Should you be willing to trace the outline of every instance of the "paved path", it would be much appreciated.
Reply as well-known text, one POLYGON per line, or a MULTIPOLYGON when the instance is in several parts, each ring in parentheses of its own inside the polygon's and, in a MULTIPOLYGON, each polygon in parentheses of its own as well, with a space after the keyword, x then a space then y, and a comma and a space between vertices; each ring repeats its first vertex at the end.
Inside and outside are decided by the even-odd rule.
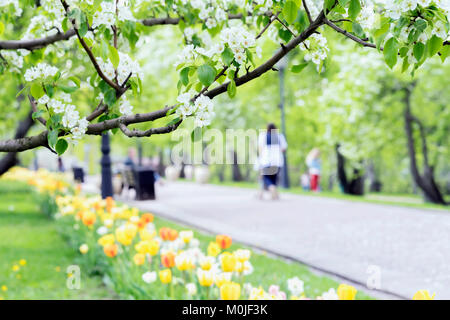
POLYGON ((131 204, 170 218, 217 233, 224 233, 232 236, 235 240, 292 258, 356 281, 365 284, 369 276, 371 266, 378 266, 381 277, 381 290, 409 298, 419 289, 426 289, 437 293, 437 298, 450 299, 450 213, 442 211, 425 210, 356 202, 318 197, 283 194, 280 201, 261 201, 256 199, 254 190, 210 185, 202 185, 186 182, 175 182, 157 188, 157 201, 128 202, 131 204))

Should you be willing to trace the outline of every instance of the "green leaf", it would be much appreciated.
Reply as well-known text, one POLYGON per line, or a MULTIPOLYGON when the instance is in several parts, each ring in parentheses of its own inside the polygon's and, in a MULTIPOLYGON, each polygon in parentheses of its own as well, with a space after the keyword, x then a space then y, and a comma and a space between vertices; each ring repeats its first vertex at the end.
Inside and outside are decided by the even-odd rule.
POLYGON ((202 135, 202 128, 200 127, 196 127, 191 133, 191 141, 194 142, 199 141, 201 139, 202 135))
POLYGON ((204 86, 208 86, 212 84, 214 82, 216 74, 216 70, 208 64, 203 64, 205 65, 200 66, 197 70, 198 77, 200 81, 204 86))
POLYGON ((431 57, 435 55, 435 54, 439 52, 443 44, 443 40, 435 35, 433 35, 428 41, 428 46, 429 56, 431 57))
POLYGON ((450 45, 445 45, 447 46, 443 46, 443 47, 440 53, 441 53, 441 58, 442 62, 446 62, 445 61, 448 56, 450 56, 450 45))
POLYGON ((297 16, 298 12, 298 8, 295 2, 291 0, 288 0, 285 4, 282 11, 283 16, 288 23, 288 24, 292 24, 295 20, 297 16))
POLYGON ((109 53, 108 57, 116 70, 119 64, 120 60, 118 52, 116 48, 110 45, 109 48, 109 53))
POLYGON ((48 143, 50 147, 50 148, 54 149, 55 145, 56 145, 58 138, 58 130, 50 130, 47 137, 48 139, 48 143))
POLYGON ((38 99, 42 97, 45 93, 43 89, 41 84, 39 83, 34 82, 31 86, 30 91, 31 95, 36 99, 38 99))
POLYGON ((325 7, 327 10, 331 10, 331 9, 334 5, 335 4, 335 0, 325 0, 325 7))
POLYGON ((57 141, 55 148, 55 149, 58 154, 58 155, 62 155, 67 149, 68 147, 68 143, 65 139, 61 138, 57 141))
POLYGON ((45 113, 44 110, 39 110, 37 111, 32 113, 32 119, 34 120, 40 117, 45 113))
POLYGON ((180 77, 181 83, 185 86, 187 86, 189 83, 189 75, 190 67, 184 67, 180 72, 180 77))
POLYGON ((230 48, 226 47, 224 51, 223 51, 221 55, 223 63, 228 66, 233 62, 234 58, 234 55, 230 48))
POLYGON ((180 117, 177 117, 173 119, 166 124, 166 126, 170 126, 175 124, 179 122, 180 121, 180 117))
POLYGON ((292 66, 291 71, 291 72, 295 73, 299 73, 309 64, 305 62, 306 63, 300 63, 302 64, 292 66))
POLYGON ((106 93, 104 96, 105 103, 109 106, 113 106, 116 101, 116 91, 112 88, 110 88, 106 93))
POLYGON ((361 10, 361 7, 360 0, 351 0, 348 11, 349 17, 351 20, 355 20, 356 18, 359 14, 361 10))
POLYGON ((80 88, 81 84, 81 80, 78 77, 74 76, 70 76, 68 79, 74 82, 77 87, 80 88))
POLYGON ((72 93, 78 90, 78 87, 74 86, 76 87, 62 86, 58 86, 58 88, 59 88, 66 93, 72 93))
POLYGON ((422 58, 424 54, 425 50, 425 45, 423 43, 419 42, 418 42, 414 45, 413 52, 413 53, 417 61, 421 61, 422 58))
POLYGON ((232 79, 228 85, 227 87, 227 91, 228 95, 230 98, 234 98, 236 94, 236 92, 237 90, 235 81, 232 79))
POLYGON ((383 53, 384 55, 385 60, 387 64, 391 69, 396 65, 397 61, 398 50, 399 44, 397 40, 393 37, 386 42, 383 53))

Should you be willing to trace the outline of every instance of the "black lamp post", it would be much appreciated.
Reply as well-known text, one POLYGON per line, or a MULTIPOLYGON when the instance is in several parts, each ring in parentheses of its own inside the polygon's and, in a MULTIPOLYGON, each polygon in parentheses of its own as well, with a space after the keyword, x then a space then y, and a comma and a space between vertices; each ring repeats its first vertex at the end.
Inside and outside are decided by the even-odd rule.
MULTIPOLYGON (((285 71, 287 64, 287 59, 288 58, 284 57, 278 62, 279 76, 280 100, 279 107, 281 111, 281 131, 287 141, 286 127, 285 114, 285 71)), ((281 175, 281 184, 283 188, 289 188, 290 186, 288 171, 287 153, 286 150, 283 154, 284 164, 282 168, 281 175)))
POLYGON ((111 198, 113 195, 112 177, 111 164, 111 159, 109 154, 110 152, 110 138, 107 132, 102 134, 102 139, 101 150, 102 154, 101 161, 101 194, 103 199, 110 196, 111 198))

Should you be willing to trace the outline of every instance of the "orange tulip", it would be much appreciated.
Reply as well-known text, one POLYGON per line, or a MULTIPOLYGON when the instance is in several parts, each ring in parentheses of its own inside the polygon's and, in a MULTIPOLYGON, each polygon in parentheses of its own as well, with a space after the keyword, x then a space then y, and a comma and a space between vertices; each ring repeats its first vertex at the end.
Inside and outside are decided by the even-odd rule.
POLYGON ((142 213, 141 220, 143 221, 147 224, 148 223, 153 222, 154 218, 153 214, 149 213, 144 213, 143 215, 142 213))
POLYGON ((216 237, 216 241, 223 250, 228 248, 231 246, 232 242, 232 238, 226 235, 217 235, 216 237))
POLYGON ((163 266, 167 268, 171 268, 175 266, 175 257, 176 255, 172 252, 168 251, 170 252, 164 253, 166 254, 161 255, 161 262, 163 266))
POLYGON ((106 256, 112 258, 116 256, 118 252, 118 246, 115 244, 106 244, 103 249, 106 256))
POLYGON ((168 241, 174 241, 178 236, 178 232, 175 230, 170 228, 164 227, 159 230, 160 236, 163 240, 168 241))
POLYGON ((114 202, 113 198, 109 196, 109 197, 106 198, 106 209, 108 212, 112 212, 111 211, 114 206, 114 202))
POLYGON ((96 219, 96 214, 90 211, 87 211, 82 214, 82 222, 87 226, 91 226, 95 223, 96 219))

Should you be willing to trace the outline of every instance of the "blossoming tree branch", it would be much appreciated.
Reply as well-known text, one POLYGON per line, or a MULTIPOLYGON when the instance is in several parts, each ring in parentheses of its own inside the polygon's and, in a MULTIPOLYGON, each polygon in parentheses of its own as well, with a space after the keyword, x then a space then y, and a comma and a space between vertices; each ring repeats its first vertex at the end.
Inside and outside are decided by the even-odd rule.
POLYGON ((33 120, 44 128, 39 134, 0 141, 0 152, 18 152, 44 146, 60 154, 64 153, 70 143, 75 143, 85 135, 98 135, 109 130, 119 130, 128 137, 145 137, 175 131, 186 118, 192 117, 196 127, 209 126, 214 115, 212 99, 226 92, 232 99, 236 94, 237 88, 276 68, 276 64, 291 51, 298 50, 302 53, 303 63, 292 66, 292 72, 299 73, 308 63, 316 64, 319 72, 329 52, 324 32, 327 27, 359 45, 379 50, 389 67, 412 73, 427 60, 438 54, 443 62, 450 54, 449 29, 450 0, 253 0, 151 0, 63 0, 59 1, 47 0, 1 0, 0 5, 0 35, 4 38, 18 33, 14 30, 15 22, 25 19, 27 27, 20 39, 0 40, 0 70, 5 75, 18 75, 23 86, 16 96, 28 96, 33 120), (133 59, 133 54, 139 51, 139 40, 151 28, 160 25, 178 26, 182 32, 180 39, 184 46, 174 67, 179 74, 178 97, 155 111, 134 114, 130 99, 139 95, 145 90, 144 75, 139 62, 133 59), (81 93, 90 96, 91 111, 82 115, 75 101, 81 93), (265 37, 279 42, 279 48, 274 54, 262 52, 261 45, 265 37), (151 123, 166 118, 166 125, 140 130, 129 126, 141 123, 151 123), (85 73, 65 62, 72 57, 83 65, 82 71, 89 68, 91 76, 84 77, 85 73), (255 64, 256 58, 269 57, 260 64, 255 64), (204 29, 209 33, 209 39, 199 35, 204 29))

